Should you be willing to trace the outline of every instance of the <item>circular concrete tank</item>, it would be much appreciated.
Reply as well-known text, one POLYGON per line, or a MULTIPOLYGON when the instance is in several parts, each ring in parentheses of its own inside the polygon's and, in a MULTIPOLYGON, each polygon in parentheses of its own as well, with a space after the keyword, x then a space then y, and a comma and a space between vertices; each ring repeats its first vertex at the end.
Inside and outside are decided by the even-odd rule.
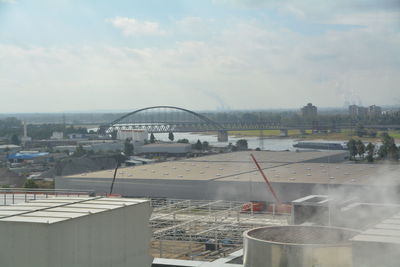
POLYGON ((350 239, 359 232, 347 229, 330 227, 316 226, 274 226, 254 229, 244 232, 244 266, 247 267, 343 267, 352 267, 352 252, 350 239))

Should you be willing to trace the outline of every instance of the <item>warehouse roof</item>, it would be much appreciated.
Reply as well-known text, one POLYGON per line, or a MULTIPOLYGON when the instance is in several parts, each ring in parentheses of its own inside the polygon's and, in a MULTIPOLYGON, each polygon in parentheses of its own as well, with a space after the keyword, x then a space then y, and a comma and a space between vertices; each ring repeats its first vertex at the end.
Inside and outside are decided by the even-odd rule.
POLYGON ((238 152, 218 154, 209 156, 201 157, 190 159, 190 161, 224 162, 233 163, 244 162, 252 162, 252 159, 250 158, 250 154, 253 154, 256 158, 258 162, 279 163, 292 163, 310 161, 317 161, 322 158, 334 157, 338 157, 342 159, 347 155, 347 152, 339 151, 274 151, 242 151, 238 152))
MULTIPOLYGON (((340 156, 343 152, 315 152, 275 152, 264 151, 260 152, 253 152, 267 176, 271 182, 290 183, 342 184, 377 184, 381 185, 390 184, 400 184, 400 178, 398 174, 400 171, 400 165, 361 164, 349 163, 320 163, 312 162, 325 157, 333 157, 340 156)), ((263 179, 249 156, 251 152, 238 152, 201 157, 180 161, 165 162, 155 164, 118 169, 117 179, 136 179, 189 180, 210 181, 214 180, 223 181, 244 181, 263 182, 263 179)), ((104 170, 95 172, 66 176, 66 178, 112 178, 114 170, 104 170)))
POLYGON ((49 154, 48 152, 44 152, 30 153, 24 153, 18 152, 20 153, 13 153, 8 155, 7 158, 10 159, 22 159, 24 160, 31 159, 39 157, 48 156, 49 154))
POLYGON ((45 223, 49 224, 67 220, 105 211, 146 202, 148 200, 140 199, 116 198, 93 197, 87 198, 56 197, 46 199, 36 200, 24 203, 21 203, 9 206, 0 206, 0 223, 5 222, 15 222, 38 223, 45 223))

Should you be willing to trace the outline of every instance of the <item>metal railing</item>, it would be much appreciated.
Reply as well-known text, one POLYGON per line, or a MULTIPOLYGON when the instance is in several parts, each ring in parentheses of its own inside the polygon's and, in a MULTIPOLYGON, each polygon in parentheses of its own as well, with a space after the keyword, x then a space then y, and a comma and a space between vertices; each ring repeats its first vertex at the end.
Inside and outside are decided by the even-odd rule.
POLYGON ((43 189, 21 188, 0 188, 0 206, 3 205, 3 206, 26 202, 33 200, 41 199, 45 199, 51 197, 57 197, 61 196, 72 197, 95 196, 94 191, 85 191, 62 189, 43 189))

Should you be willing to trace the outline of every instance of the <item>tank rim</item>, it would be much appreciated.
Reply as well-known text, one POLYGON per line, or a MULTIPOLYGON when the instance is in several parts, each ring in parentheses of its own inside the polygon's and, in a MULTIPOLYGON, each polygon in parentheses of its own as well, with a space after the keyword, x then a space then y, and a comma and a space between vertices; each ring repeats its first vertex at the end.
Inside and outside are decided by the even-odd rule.
POLYGON ((323 226, 317 225, 313 226, 309 225, 284 225, 280 226, 267 226, 255 228, 248 230, 243 233, 243 237, 248 239, 270 244, 284 245, 288 246, 292 246, 323 247, 328 247, 347 246, 351 246, 352 243, 350 238, 347 242, 343 242, 337 243, 339 242, 325 243, 296 243, 284 242, 274 241, 262 239, 249 235, 250 232, 262 229, 275 228, 319 228, 339 230, 345 231, 354 232, 354 236, 361 233, 361 231, 349 228, 336 227, 330 226, 323 226))

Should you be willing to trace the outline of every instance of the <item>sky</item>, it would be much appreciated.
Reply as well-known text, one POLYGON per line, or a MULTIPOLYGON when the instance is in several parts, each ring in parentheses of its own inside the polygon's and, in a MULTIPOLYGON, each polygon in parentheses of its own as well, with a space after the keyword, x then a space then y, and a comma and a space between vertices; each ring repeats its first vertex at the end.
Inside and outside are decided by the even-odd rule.
POLYGON ((400 105, 400 0, 162 0, 0 0, 0 86, 1 98, 0 113, 89 111, 104 110, 134 110, 148 106, 169 105, 195 110, 217 110, 299 108, 309 102, 321 107, 343 107, 349 104, 373 105, 400 105))

